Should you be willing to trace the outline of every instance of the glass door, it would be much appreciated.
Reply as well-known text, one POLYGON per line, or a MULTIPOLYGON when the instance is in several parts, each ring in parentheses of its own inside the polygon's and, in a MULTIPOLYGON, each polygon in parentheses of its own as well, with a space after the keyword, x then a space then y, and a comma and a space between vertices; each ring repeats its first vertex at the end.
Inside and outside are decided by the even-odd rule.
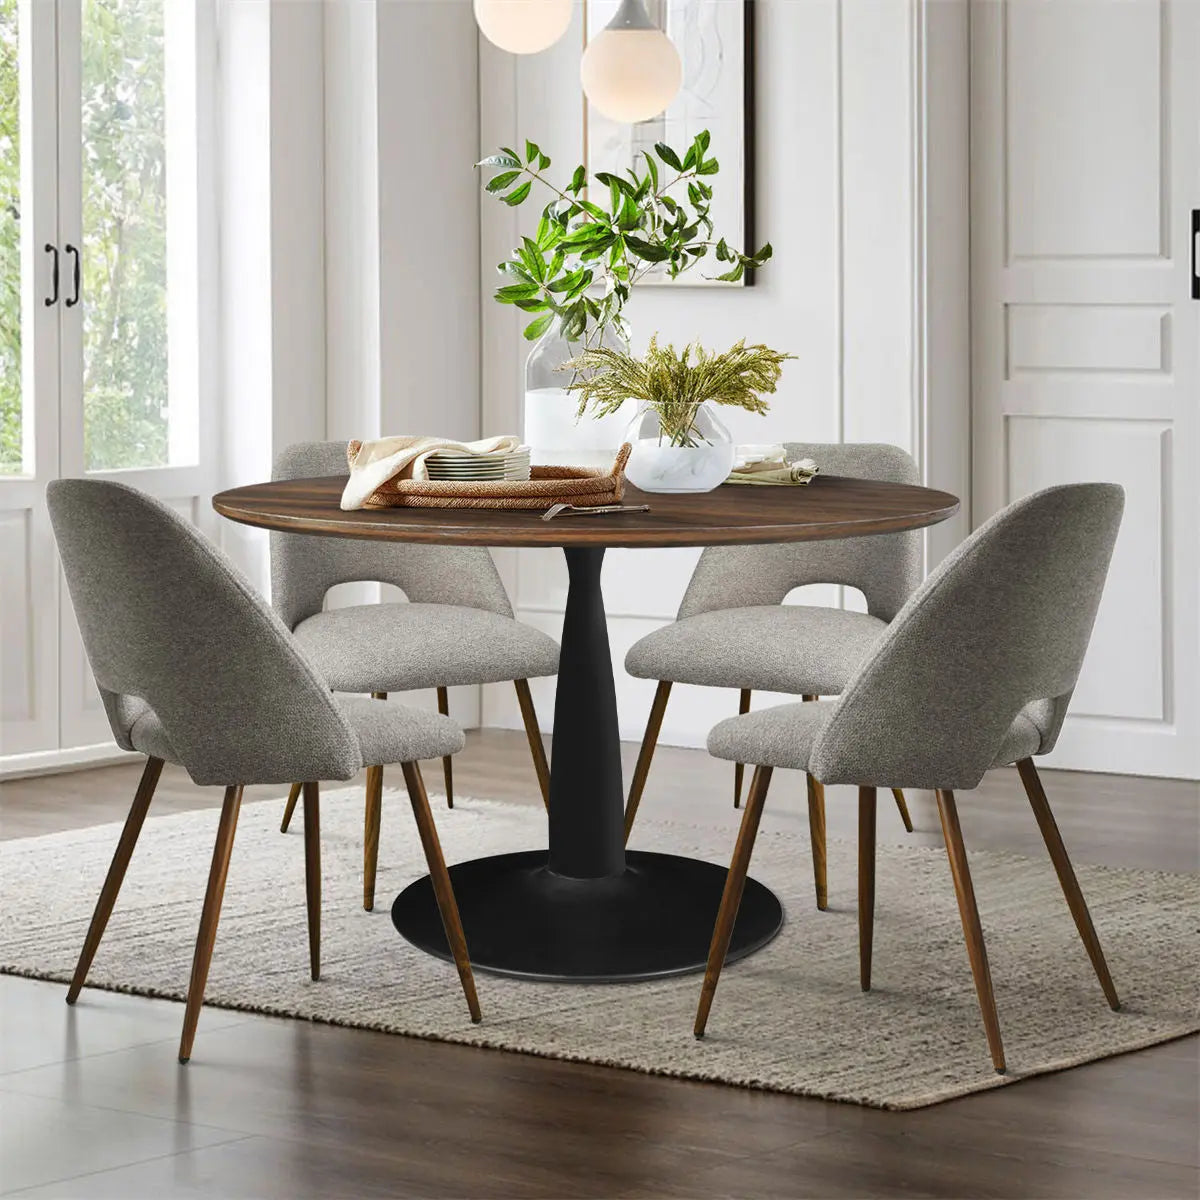
MULTIPOLYGON (((195 521, 211 485, 202 443, 198 393, 198 117, 197 94, 198 5, 192 0, 58 0, 60 219, 64 258, 61 358, 61 473, 70 476, 89 474, 119 479, 161 498, 195 521)), ((61 606, 60 695, 62 744, 79 745, 108 740, 108 728, 76 630, 72 608, 64 595, 61 606)))
POLYGON ((45 484, 58 474, 61 257, 57 227, 57 79, 55 5, 45 0, 0 0, 0 755, 30 754, 58 747, 58 569, 44 499, 45 484))
POLYGON ((202 376, 200 282, 202 217, 201 62, 211 62, 211 0, 0 0, 0 137, 5 147, 0 179, 0 254, 5 255, 0 336, 0 547, 6 565, 0 589, 0 645, 3 656, 3 755, 103 745, 111 738, 58 571, 43 502, 45 485, 52 478, 91 475, 119 479, 164 500, 192 519, 204 519, 212 486, 211 430, 200 400, 202 376))

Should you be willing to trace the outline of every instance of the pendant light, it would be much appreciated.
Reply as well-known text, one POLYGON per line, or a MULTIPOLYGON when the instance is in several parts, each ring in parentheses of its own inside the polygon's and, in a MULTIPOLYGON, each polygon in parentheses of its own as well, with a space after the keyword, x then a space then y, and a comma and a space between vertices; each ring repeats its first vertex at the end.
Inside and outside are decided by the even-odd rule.
POLYGON ((619 122, 634 123, 650 119, 663 112, 679 92, 682 82, 682 67, 679 53, 666 34, 652 22, 642 0, 622 0, 615 17, 595 38, 589 40, 580 67, 582 87, 589 101, 604 116, 619 122))
POLYGON ((533 54, 546 49, 558 40, 567 30, 572 16, 573 0, 474 0, 474 11, 477 24, 488 40, 502 50, 515 54, 533 54))

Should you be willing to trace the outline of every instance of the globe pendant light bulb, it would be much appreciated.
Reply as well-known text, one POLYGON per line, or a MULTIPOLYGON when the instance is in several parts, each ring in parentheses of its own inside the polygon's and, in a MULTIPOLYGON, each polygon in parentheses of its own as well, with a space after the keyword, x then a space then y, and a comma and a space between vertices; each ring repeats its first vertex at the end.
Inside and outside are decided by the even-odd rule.
POLYGON ((571 21, 573 0, 474 0, 474 11, 477 24, 488 40, 502 50, 515 54, 532 54, 547 49, 565 33, 571 21))
POLYGON ((664 111, 678 94, 682 83, 682 64, 676 48, 663 31, 653 24, 641 0, 623 0, 616 16, 595 38, 589 40, 580 66, 581 82, 588 101, 604 116, 619 122, 634 123, 651 119, 664 111))

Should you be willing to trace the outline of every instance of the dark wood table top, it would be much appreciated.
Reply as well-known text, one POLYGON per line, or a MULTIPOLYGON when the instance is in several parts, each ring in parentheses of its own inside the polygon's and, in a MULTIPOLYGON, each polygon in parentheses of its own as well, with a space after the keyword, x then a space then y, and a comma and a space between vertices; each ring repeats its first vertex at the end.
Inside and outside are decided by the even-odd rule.
POLYGON ((809 486, 762 486, 724 485, 704 494, 650 494, 626 484, 624 504, 650 504, 651 512, 596 516, 563 516, 546 523, 538 512, 467 509, 400 508, 341 511, 339 503, 346 476, 259 483, 225 491, 213 497, 214 510, 233 521, 278 531, 418 543, 520 547, 541 546, 668 547, 789 542, 841 538, 916 529, 946 520, 959 509, 959 500, 951 494, 918 486, 819 475, 809 486))

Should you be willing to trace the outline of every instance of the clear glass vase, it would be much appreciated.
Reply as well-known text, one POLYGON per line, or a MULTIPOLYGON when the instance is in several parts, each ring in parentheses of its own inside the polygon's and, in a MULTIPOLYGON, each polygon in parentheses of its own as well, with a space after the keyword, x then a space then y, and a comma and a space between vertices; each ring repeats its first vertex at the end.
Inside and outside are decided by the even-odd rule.
POLYGON ((671 436, 663 430, 657 410, 645 403, 626 430, 624 440, 631 442, 632 450, 625 471, 626 478, 639 489, 649 492, 708 492, 719 486, 730 475, 735 459, 735 446, 730 432, 717 416, 713 407, 706 403, 698 408, 690 427, 671 436))
MULTIPOLYGON (((566 341, 556 321, 533 347, 526 361, 526 377, 523 416, 523 440, 531 449, 531 464, 536 465, 572 465, 602 467, 610 466, 623 440, 633 407, 628 401, 616 413, 597 418, 587 413, 577 419, 578 397, 566 390, 573 373, 559 368, 585 350, 584 340, 566 341)), ((629 346, 610 325, 604 328, 599 339, 593 338, 589 344, 627 352, 629 346)))

